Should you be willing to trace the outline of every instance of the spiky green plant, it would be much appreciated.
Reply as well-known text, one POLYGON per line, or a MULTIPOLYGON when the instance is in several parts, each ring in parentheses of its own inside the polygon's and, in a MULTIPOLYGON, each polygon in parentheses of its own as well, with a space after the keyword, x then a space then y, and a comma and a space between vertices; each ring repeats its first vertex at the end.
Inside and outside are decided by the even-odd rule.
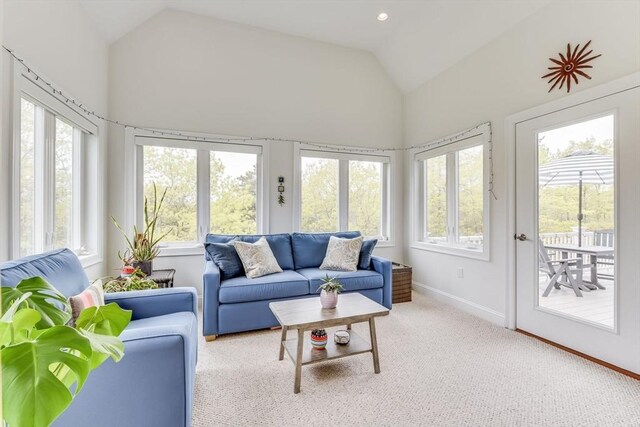
POLYGON ((327 273, 324 278, 321 279, 323 283, 319 286, 318 290, 323 290, 328 293, 334 292, 339 294, 343 289, 342 284, 338 281, 337 276, 331 278, 327 273))
POLYGON ((127 234, 112 215, 111 218, 114 224, 120 231, 126 240, 128 248, 124 252, 118 251, 118 257, 122 260, 125 265, 129 265, 134 261, 140 262, 149 261, 155 258, 159 252, 158 243, 172 231, 170 230, 158 237, 156 235, 156 229, 158 222, 161 209, 168 189, 164 190, 160 198, 157 197, 157 188, 155 182, 153 184, 153 204, 150 209, 149 199, 145 195, 144 206, 144 228, 141 232, 134 224, 133 231, 133 238, 130 238, 128 232, 127 234))

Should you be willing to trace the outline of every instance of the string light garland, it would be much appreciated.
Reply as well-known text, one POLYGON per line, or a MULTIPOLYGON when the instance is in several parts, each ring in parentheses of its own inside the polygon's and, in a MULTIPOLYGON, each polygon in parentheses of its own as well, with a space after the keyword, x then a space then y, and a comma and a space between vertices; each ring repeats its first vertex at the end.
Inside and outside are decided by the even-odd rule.
POLYGON ((301 144, 325 150, 352 153, 404 152, 422 149, 427 150, 460 140, 479 135, 478 130, 484 126, 488 126, 489 132, 488 146, 489 156, 489 181, 487 191, 497 200, 494 190, 492 128, 490 120, 450 136, 422 144, 405 147, 377 148, 369 147, 346 147, 304 140, 270 137, 244 137, 232 138, 197 136, 177 131, 161 130, 133 125, 106 117, 97 113, 75 99, 64 94, 62 90, 57 89, 55 85, 34 71, 32 67, 27 64, 24 59, 16 55, 14 51, 2 45, 3 49, 9 53, 12 57, 26 68, 27 73, 34 76, 35 81, 40 81, 49 88, 54 96, 63 101, 79 113, 87 115, 119 127, 147 132, 153 135, 173 137, 197 142, 232 143, 268 142, 284 142, 301 144))

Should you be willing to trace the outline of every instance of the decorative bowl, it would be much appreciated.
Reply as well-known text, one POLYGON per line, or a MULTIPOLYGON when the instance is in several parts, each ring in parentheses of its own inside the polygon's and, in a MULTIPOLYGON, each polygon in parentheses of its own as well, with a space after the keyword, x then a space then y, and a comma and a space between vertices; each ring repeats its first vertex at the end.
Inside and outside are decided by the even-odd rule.
POLYGON ((350 341, 350 334, 348 330, 339 330, 335 332, 334 337, 334 342, 337 344, 341 345, 345 345, 349 343, 350 341))

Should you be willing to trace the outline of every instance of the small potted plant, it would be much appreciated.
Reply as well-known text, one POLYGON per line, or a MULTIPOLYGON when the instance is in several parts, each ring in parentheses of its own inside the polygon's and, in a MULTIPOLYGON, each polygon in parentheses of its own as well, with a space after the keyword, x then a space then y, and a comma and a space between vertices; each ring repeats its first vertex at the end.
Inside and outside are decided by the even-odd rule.
POLYGON ((311 342, 314 349, 323 350, 326 346, 328 338, 325 329, 314 329, 311 333, 311 342))
POLYGON ((146 275, 151 275, 153 268, 152 262, 159 252, 159 242, 170 233, 170 231, 160 236, 156 236, 156 229, 158 222, 160 212, 167 192, 166 188, 158 200, 156 184, 153 182, 153 191, 154 197, 152 206, 149 205, 149 200, 145 196, 144 205, 144 229, 140 230, 134 226, 132 239, 123 229, 113 217, 111 217, 114 224, 121 232, 126 240, 128 247, 124 252, 118 251, 118 256, 126 266, 131 266, 140 270, 146 275))
POLYGON ((338 300, 338 294, 342 291, 343 287, 339 281, 337 280, 337 276, 332 278, 327 274, 322 280, 323 283, 319 286, 318 290, 321 290, 320 297, 321 304, 324 309, 332 309, 336 307, 338 300))

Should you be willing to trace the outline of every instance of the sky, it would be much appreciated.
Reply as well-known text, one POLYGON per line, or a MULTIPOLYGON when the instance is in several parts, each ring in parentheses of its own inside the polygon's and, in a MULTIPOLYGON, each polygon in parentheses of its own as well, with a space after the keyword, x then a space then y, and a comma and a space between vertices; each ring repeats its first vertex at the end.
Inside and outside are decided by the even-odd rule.
POLYGON ((539 138, 545 137, 542 144, 549 147, 552 153, 567 148, 570 140, 579 141, 583 141, 588 138, 595 137, 597 142, 614 139, 614 116, 613 114, 590 120, 567 126, 563 126, 555 129, 539 133, 539 138))

